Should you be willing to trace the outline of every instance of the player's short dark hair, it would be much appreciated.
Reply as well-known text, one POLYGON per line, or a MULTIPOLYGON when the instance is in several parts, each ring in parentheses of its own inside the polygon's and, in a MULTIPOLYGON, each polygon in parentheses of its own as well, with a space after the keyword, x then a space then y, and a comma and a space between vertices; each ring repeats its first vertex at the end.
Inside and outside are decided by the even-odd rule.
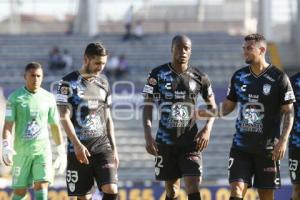
POLYGON ((175 35, 177 36, 173 37, 171 47, 172 49, 174 45, 180 41, 185 40, 190 40, 191 41, 189 37, 185 35, 175 35))
POLYGON ((92 43, 88 44, 85 50, 84 55, 88 57, 88 58, 92 58, 96 56, 107 56, 108 54, 107 50, 106 49, 101 43, 97 42, 96 43, 92 43))
POLYGON ((37 62, 31 62, 27 64, 25 68, 25 72, 26 72, 32 69, 43 69, 41 64, 37 62))
POLYGON ((256 33, 254 34, 250 34, 244 37, 244 40, 247 41, 252 41, 254 40, 256 42, 262 42, 266 43, 266 40, 264 36, 260 34, 256 33))

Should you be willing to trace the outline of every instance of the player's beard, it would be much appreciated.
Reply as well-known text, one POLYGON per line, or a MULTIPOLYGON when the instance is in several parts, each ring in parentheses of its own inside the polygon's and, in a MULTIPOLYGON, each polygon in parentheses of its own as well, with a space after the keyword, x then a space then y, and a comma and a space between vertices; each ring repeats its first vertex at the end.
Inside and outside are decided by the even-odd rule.
POLYGON ((85 69, 85 71, 86 75, 91 76, 96 76, 100 74, 100 73, 98 70, 97 72, 92 70, 92 68, 90 64, 91 63, 88 63, 85 69))
POLYGON ((247 59, 245 61, 246 64, 252 64, 253 62, 253 60, 247 59))

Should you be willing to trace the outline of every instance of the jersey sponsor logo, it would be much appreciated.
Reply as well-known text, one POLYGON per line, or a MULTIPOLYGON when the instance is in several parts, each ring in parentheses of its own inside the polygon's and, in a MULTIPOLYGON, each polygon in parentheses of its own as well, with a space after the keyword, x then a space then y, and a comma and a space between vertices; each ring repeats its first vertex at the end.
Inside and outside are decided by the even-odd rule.
POLYGON ((263 125, 262 120, 264 116, 262 112, 258 109, 254 108, 246 108, 243 113, 244 118, 241 123, 241 130, 247 132, 251 132, 262 133, 263 125))
POLYGON ((272 82, 276 81, 275 80, 267 74, 262 75, 267 79, 271 81, 272 82))
POLYGON ((271 85, 269 84, 264 84, 263 87, 263 94, 265 95, 269 95, 271 90, 271 85))
POLYGON ((99 105, 99 104, 98 100, 88 100, 88 108, 91 109, 97 109, 99 105))
POLYGON ((277 171, 276 167, 266 167, 268 168, 264 168, 263 171, 265 172, 276 173, 277 171))
POLYGON ((246 90, 247 85, 242 85, 241 87, 241 91, 243 92, 247 91, 246 90))
POLYGON ((154 88, 148 85, 145 85, 143 91, 143 93, 153 94, 153 90, 154 88))
POLYGON ((59 93, 63 95, 68 95, 69 91, 69 87, 63 86, 61 86, 59 90, 59 93))
POLYGON ((151 85, 155 86, 157 83, 156 79, 155 79, 151 77, 148 79, 148 83, 151 85))
POLYGON ((295 97, 293 91, 288 91, 285 93, 284 100, 284 101, 295 100, 295 97))
POLYGON ((189 115, 188 106, 186 105, 174 104, 173 106, 172 104, 171 118, 169 119, 168 126, 171 127, 185 127, 189 124, 188 123, 190 117, 189 115))
POLYGON ((248 94, 248 102, 253 103, 258 102, 259 98, 259 95, 248 94))
POLYGON ((191 91, 195 91, 197 84, 195 80, 190 80, 189 82, 189 86, 191 91))
POLYGON ((31 140, 37 138, 40 133, 41 128, 40 127, 36 120, 34 118, 32 121, 28 123, 26 130, 25 129, 24 139, 29 140, 31 140))
POLYGON ((60 94, 56 94, 56 101, 58 102, 67 103, 68 101, 68 96, 66 95, 60 94))
POLYGON ((169 82, 165 84, 165 88, 169 90, 173 89, 171 87, 171 83, 169 82))
POLYGON ((175 91, 175 99, 185 99, 186 93, 186 91, 175 91))

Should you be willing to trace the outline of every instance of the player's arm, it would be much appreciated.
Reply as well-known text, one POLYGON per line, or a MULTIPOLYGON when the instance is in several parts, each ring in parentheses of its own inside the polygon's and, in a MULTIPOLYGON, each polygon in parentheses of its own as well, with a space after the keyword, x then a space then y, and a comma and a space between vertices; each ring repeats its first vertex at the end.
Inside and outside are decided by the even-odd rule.
POLYGON ((283 119, 282 132, 278 142, 275 146, 273 153, 272 159, 275 160, 279 160, 283 159, 286 149, 289 136, 290 133, 292 129, 294 118, 294 108, 292 103, 284 105, 281 106, 281 112, 283 116, 283 119))
POLYGON ((145 146, 148 153, 152 155, 157 155, 157 146, 155 141, 153 137, 152 136, 152 121, 153 105, 154 103, 151 97, 146 96, 144 97, 143 116, 143 120, 144 134, 146 145, 147 146, 145 146))
POLYGON ((118 154, 115 138, 114 126, 110 111, 111 110, 107 108, 106 111, 107 120, 106 127, 107 125, 107 130, 108 138, 112 147, 113 153, 114 158, 116 166, 118 169, 119 161, 118 154))
POLYGON ((195 138, 196 143, 197 141, 197 145, 196 147, 199 151, 203 151, 208 145, 211 132, 215 118, 217 110, 217 106, 215 100, 214 95, 212 94, 205 99, 205 101, 207 105, 207 111, 199 111, 198 114, 203 114, 199 117, 208 117, 208 118, 204 126, 197 134, 195 138))
POLYGON ((14 122, 12 121, 5 121, 3 129, 2 140, 2 159, 5 165, 7 166, 11 166, 13 162, 12 160, 12 156, 16 154, 12 146, 12 132, 14 124, 14 122))
POLYGON ((72 144, 73 144, 75 153, 78 161, 82 163, 89 164, 89 161, 87 157, 91 155, 90 154, 86 147, 81 143, 76 134, 75 131, 74 127, 71 121, 70 114, 71 116, 70 110, 67 105, 58 105, 58 109, 60 114, 60 121, 68 137, 72 144))
POLYGON ((221 108, 219 112, 219 115, 220 117, 225 116, 229 114, 235 109, 237 102, 232 101, 228 99, 227 100, 226 98, 222 104, 221 108))
POLYGON ((293 125, 294 117, 294 110, 293 103, 295 100, 295 96, 289 79, 287 75, 285 74, 284 73, 279 82, 279 95, 281 103, 281 113, 283 116, 283 122, 281 135, 277 144, 276 143, 272 154, 272 159, 275 160, 279 160, 283 159, 285 153, 289 135, 293 125))

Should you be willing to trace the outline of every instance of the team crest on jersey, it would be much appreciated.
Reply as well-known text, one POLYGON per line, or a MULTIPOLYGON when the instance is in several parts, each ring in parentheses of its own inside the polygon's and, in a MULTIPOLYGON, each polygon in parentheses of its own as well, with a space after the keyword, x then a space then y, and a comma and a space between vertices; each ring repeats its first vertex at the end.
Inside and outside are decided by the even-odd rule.
POLYGON ((263 94, 265 95, 269 95, 271 90, 271 85, 269 84, 264 84, 263 87, 263 94))
POLYGON ((196 87, 196 83, 197 85, 196 81, 192 80, 189 81, 189 86, 192 91, 195 91, 196 87))

